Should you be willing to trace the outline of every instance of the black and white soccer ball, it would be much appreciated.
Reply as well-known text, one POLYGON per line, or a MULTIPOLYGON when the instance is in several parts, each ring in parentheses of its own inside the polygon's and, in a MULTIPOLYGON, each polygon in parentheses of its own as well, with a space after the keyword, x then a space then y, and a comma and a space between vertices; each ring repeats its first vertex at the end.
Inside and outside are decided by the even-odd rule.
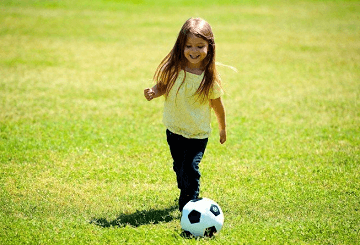
POLYGON ((200 237, 207 236, 211 237, 215 233, 219 233, 223 225, 224 221, 224 216, 222 211, 220 207, 217 203, 210 199, 206 198, 201 198, 189 201, 184 207, 182 213, 181 222, 181 226, 183 230, 189 232, 195 237, 202 236, 200 237))

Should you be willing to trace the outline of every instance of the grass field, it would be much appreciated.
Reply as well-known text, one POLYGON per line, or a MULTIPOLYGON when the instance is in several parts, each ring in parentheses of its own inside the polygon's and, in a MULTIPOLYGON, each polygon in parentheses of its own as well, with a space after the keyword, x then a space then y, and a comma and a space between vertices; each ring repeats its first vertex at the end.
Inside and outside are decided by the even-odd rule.
POLYGON ((211 0, 198 4, 193 1, 107 0, 1 0, 0 8, 0 244, 360 244, 360 3, 356 1, 290 1, 211 0), (226 93, 223 99, 227 110, 228 140, 224 146, 218 143, 217 123, 213 114, 213 132, 202 164, 201 196, 210 198, 221 204, 225 217, 224 229, 213 239, 188 239, 182 235, 176 201, 178 191, 162 122, 162 98, 148 103, 143 96, 143 89, 153 84, 152 77, 157 65, 172 47, 182 24, 190 17, 202 17, 212 25, 217 46, 217 61, 238 68, 238 73, 219 65, 226 93))

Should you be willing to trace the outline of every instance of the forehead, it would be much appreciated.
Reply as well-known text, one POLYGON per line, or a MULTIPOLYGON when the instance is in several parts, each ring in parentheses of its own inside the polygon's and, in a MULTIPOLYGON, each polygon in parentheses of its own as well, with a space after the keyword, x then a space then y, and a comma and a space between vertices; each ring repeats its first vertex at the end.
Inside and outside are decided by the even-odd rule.
POLYGON ((197 44, 207 44, 208 42, 202 38, 199 37, 191 33, 187 35, 186 43, 197 44))

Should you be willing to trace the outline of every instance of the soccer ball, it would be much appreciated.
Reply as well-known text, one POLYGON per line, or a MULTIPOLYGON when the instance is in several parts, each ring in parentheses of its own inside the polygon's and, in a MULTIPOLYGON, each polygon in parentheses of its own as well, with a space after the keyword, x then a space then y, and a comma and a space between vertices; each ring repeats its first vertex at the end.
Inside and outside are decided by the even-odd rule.
POLYGON ((189 232, 196 237, 201 236, 207 236, 211 237, 215 233, 220 231, 223 225, 224 220, 224 216, 222 211, 219 205, 215 202, 207 198, 202 198, 198 199, 194 199, 188 202, 184 207, 182 213, 181 222, 181 226, 183 230, 189 232))

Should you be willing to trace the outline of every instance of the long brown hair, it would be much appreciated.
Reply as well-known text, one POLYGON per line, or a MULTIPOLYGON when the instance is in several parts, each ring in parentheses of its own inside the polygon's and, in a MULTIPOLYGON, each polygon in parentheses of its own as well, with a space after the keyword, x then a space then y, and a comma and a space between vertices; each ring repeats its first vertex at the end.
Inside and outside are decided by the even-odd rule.
POLYGON ((165 97, 167 97, 179 74, 180 70, 185 70, 187 61, 184 55, 184 48, 189 34, 192 34, 205 40, 208 42, 209 46, 206 58, 203 60, 204 70, 204 76, 200 85, 195 94, 199 95, 199 97, 203 102, 207 100, 212 87, 216 81, 221 86, 221 82, 215 64, 215 42, 213 33, 210 25, 204 20, 200 18, 190 18, 183 25, 178 35, 175 45, 167 56, 162 60, 155 73, 154 78, 160 91, 165 92, 165 97))

